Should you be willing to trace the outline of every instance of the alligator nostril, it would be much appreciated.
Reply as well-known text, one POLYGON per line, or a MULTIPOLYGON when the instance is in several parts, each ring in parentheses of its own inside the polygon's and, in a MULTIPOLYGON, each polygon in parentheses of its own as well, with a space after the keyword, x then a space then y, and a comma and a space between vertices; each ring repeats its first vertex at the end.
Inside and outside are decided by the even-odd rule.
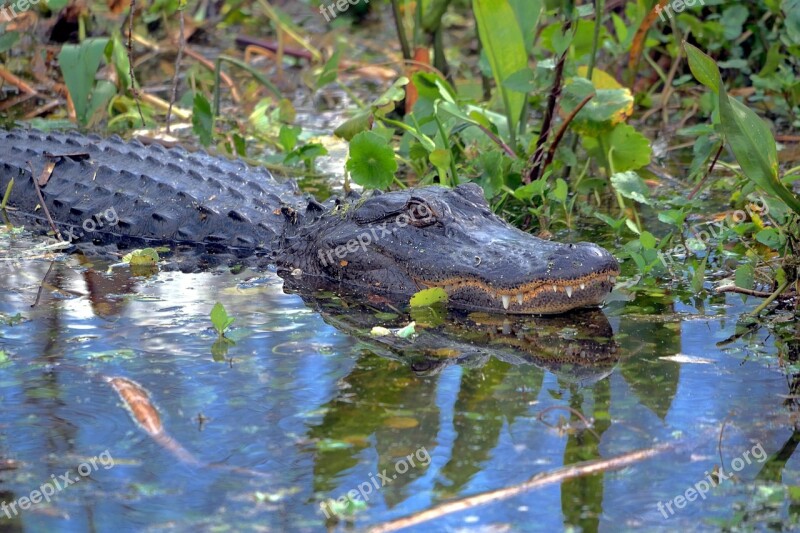
POLYGON ((475 256, 475 267, 480 266, 481 262, 481 257, 477 256, 475 256))

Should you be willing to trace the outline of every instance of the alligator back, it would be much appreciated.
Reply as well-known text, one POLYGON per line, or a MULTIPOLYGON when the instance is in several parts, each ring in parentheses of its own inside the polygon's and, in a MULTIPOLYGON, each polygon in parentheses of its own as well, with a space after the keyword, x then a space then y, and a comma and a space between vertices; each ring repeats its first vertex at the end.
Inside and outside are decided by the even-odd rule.
POLYGON ((103 138, 72 133, 49 133, 22 130, 0 131, 0 198, 11 178, 15 178, 9 204, 20 215, 39 224, 48 224, 31 177, 31 166, 37 180, 49 174, 43 169, 52 167, 48 180, 40 188, 50 214, 62 233, 77 244, 84 243, 125 245, 129 242, 204 244, 211 250, 220 249, 243 256, 270 251, 272 240, 283 232, 284 217, 274 212, 283 204, 296 205, 302 199, 293 180, 279 184, 266 169, 249 166, 245 163, 211 156, 202 152, 191 153, 181 148, 166 149, 159 145, 145 146, 137 142, 126 142, 117 137, 103 138))

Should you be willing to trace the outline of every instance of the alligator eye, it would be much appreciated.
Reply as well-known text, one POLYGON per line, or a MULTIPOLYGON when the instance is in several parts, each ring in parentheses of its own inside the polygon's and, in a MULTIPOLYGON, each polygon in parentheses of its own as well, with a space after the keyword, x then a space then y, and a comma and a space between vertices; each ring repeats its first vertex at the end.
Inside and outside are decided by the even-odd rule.
POLYGON ((406 215, 410 224, 416 227, 425 227, 433 224, 437 221, 436 216, 430 206, 423 202, 413 200, 408 203, 406 211, 406 215))

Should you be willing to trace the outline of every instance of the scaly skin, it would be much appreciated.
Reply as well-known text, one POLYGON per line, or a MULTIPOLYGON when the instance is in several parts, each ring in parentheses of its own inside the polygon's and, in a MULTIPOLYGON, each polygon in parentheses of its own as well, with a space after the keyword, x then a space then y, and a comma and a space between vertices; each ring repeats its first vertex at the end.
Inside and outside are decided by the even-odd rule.
POLYGON ((57 226, 85 249, 112 244, 122 248, 161 243, 232 256, 239 262, 258 256, 275 263, 287 283, 349 291, 365 296, 373 294, 402 302, 421 289, 440 286, 448 294, 450 307, 522 314, 552 314, 600 304, 612 287, 620 269, 612 254, 592 243, 564 244, 541 240, 511 226, 492 213, 479 186, 468 183, 452 189, 435 186, 329 200, 324 205, 300 194, 294 182, 278 182, 266 170, 206 154, 124 142, 118 138, 104 139, 76 134, 13 130, 0 132, 0 192, 16 177, 9 202, 18 215, 45 225, 28 164, 32 164, 37 179, 49 163, 56 163, 41 194, 57 226), (117 221, 103 225, 99 215, 113 208, 117 221))

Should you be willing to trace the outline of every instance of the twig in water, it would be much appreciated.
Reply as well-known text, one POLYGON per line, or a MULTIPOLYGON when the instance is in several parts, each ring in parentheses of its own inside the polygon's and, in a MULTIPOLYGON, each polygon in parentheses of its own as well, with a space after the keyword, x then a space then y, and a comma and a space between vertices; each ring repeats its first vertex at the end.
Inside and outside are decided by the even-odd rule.
POLYGON ((760 291, 749 289, 741 288, 734 285, 726 285, 717 288, 714 290, 718 293, 732 292, 756 297, 765 298, 769 297, 771 294, 770 292, 760 291))
POLYGON ((42 173, 39 179, 36 178, 32 164, 29 160, 27 163, 31 172, 31 176, 42 208, 51 227, 59 241, 64 241, 59 231, 53 221, 43 197, 40 186, 40 179, 46 183, 56 163, 50 162, 46 163, 42 173))
POLYGON ((523 493, 556 483, 575 478, 619 469, 655 456, 673 447, 670 443, 639 450, 608 459, 587 461, 559 468, 533 476, 528 480, 519 484, 504 488, 479 494, 443 504, 412 515, 387 522, 369 530, 372 533, 384 533, 409 527, 434 520, 450 514, 471 509, 475 507, 498 501, 505 500, 523 493))

